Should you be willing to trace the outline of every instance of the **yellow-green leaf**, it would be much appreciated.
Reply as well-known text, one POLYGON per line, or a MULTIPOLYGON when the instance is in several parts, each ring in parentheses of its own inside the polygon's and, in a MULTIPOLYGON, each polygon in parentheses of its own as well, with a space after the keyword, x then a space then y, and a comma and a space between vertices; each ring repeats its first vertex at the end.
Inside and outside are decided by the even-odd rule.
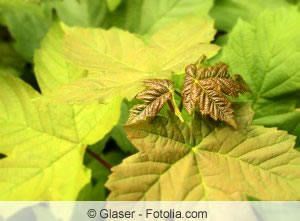
MULTIPOLYGON (((72 82, 77 79, 82 79, 88 75, 87 71, 75 67, 65 59, 63 51, 63 45, 64 31, 61 23, 60 25, 57 21, 52 27, 41 44, 41 48, 36 51, 34 58, 35 68, 35 72, 38 82, 43 94, 46 95, 54 91, 59 87, 72 82)), ((78 134, 82 142, 88 144, 92 144, 103 138, 112 128, 118 121, 120 114, 121 102, 121 98, 116 97, 112 102, 105 104, 100 104, 96 102, 86 105, 65 105, 70 111, 74 113, 74 122, 78 128, 78 134)))
POLYGON ((53 106, 40 100, 32 101, 41 96, 29 86, 17 78, 7 75, 0 75, 0 135, 1 139, 0 146, 0 153, 5 155, 6 157, 0 160, 0 199, 5 200, 74 200, 82 187, 89 182, 90 177, 90 173, 82 164, 85 147, 80 141, 78 132, 73 117, 74 113, 68 108, 53 106))
POLYGON ((210 44, 215 32, 212 21, 199 17, 189 17, 170 25, 163 31, 159 31, 147 42, 134 34, 115 28, 109 30, 97 29, 72 28, 68 29, 65 38, 65 54, 68 60, 79 67, 90 71, 90 75, 86 78, 71 83, 61 88, 54 96, 58 100, 62 102, 73 103, 83 103, 98 100, 102 102, 107 102, 117 96, 125 97, 131 99, 143 88, 142 83, 143 80, 156 78, 160 79, 164 78, 169 79, 174 72, 179 72, 184 70, 185 65, 198 58, 200 55, 205 54, 209 57, 213 56, 218 51, 218 47, 210 44), (166 33, 171 33, 176 34, 177 38, 172 38, 166 33), (179 33, 176 32, 176 26, 179 33))
POLYGON ((151 38, 151 44, 159 47, 159 55, 161 60, 163 60, 162 69, 165 70, 171 70, 175 72, 179 71, 183 71, 186 66, 191 63, 196 61, 201 55, 205 55, 209 58, 213 56, 218 52, 219 48, 218 46, 210 43, 214 38, 216 31, 214 28, 214 23, 211 19, 202 17, 194 16, 189 16, 172 23, 154 33, 151 38))
MULTIPOLYGON (((136 33, 145 35, 150 34, 183 17, 189 15, 198 15, 206 16, 213 5, 213 0, 162 0, 129 0, 123 1, 120 6, 120 10, 115 11, 115 13, 108 19, 113 25, 130 31, 136 33)), ((117 1, 115 0, 107 0, 110 1, 117 1)))
POLYGON ((265 128, 261 126, 250 126, 251 120, 249 104, 236 111, 235 119, 239 125, 245 125, 239 130, 234 130, 229 127, 216 127, 196 117, 191 126, 182 123, 172 114, 168 118, 158 117, 126 126, 126 129, 129 137, 133 143, 141 152, 127 158, 118 166, 114 167, 106 186, 112 191, 107 200, 246 200, 248 195, 263 200, 300 200, 300 153, 294 149, 295 138, 283 131, 272 128, 265 128))

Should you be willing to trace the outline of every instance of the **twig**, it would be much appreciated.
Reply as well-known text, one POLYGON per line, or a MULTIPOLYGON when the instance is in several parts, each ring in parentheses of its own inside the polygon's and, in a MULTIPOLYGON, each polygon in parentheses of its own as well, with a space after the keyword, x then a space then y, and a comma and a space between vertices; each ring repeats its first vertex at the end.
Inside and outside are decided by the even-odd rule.
POLYGON ((94 158, 107 169, 110 171, 111 171, 112 166, 105 161, 99 156, 94 152, 91 150, 87 148, 86 150, 88 154, 89 154, 94 158))

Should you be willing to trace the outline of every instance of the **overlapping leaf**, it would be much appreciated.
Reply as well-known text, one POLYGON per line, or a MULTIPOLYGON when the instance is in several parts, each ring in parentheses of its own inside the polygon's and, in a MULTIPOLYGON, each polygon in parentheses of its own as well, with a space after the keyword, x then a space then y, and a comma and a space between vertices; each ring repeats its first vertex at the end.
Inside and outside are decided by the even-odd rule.
POLYGON ((122 164, 113 168, 113 172, 106 185, 112 192, 107 200, 246 200, 248 195, 263 200, 300 200, 300 176, 299 172, 300 166, 300 153, 294 150, 294 137, 285 132, 272 128, 268 129, 260 126, 251 126, 251 111, 248 105, 237 110, 235 119, 239 125, 244 125, 244 129, 234 130, 229 127, 215 127, 201 119, 197 115, 191 126, 182 123, 173 114, 169 118, 157 117, 126 126, 127 133, 134 145, 138 148, 140 152, 124 160, 122 164))
POLYGON ((171 81, 167 80, 163 80, 153 79, 155 80, 150 80, 144 81, 145 85, 151 88, 137 94, 136 98, 142 101, 144 101, 144 104, 138 104, 133 107, 130 111, 129 123, 130 122, 132 122, 140 120, 144 120, 148 117, 151 116, 155 116, 162 108, 165 103, 169 101, 170 102, 172 98, 174 92, 173 89, 173 84, 171 81))
MULTIPOLYGON (((87 76, 88 72, 75 67, 64 58, 63 47, 63 43, 64 31, 61 24, 55 23, 43 41, 41 49, 37 50, 34 58, 35 66, 35 72, 38 82, 43 94, 46 94, 50 93, 58 87, 73 81, 87 76)), ((84 105, 68 105, 66 106, 73 115, 74 126, 76 125, 78 136, 82 143, 87 144, 92 144, 101 139, 116 125, 120 115, 120 109, 121 99, 117 98, 107 105, 95 103, 84 105)), ((79 194, 76 199, 79 200, 103 200, 105 197, 105 191, 103 187, 103 184, 107 178, 108 172, 106 168, 99 168, 99 163, 97 162, 98 169, 97 172, 92 171, 92 179, 97 178, 97 182, 91 182, 91 178, 88 184, 81 189, 79 194)), ((96 169, 95 162, 91 162, 86 165, 91 169, 96 169)), ((99 148, 96 152, 99 154, 103 149, 99 148)))
MULTIPOLYGON (((117 123, 120 113, 120 107, 121 99, 117 99, 113 102, 105 105, 94 103, 87 105, 59 105, 48 103, 35 91, 21 80, 2 74, 0 85, 1 96, 0 111, 0 123, 1 128, 0 137, 1 141, 0 148, 0 153, 5 155, 5 158, 0 160, 0 169, 1 173, 0 184, 0 198, 8 200, 74 200, 83 186, 90 182, 90 173, 83 165, 83 156, 86 145, 94 143, 100 139, 117 123)), ((63 58, 61 44, 64 33, 59 24, 55 24, 42 43, 42 48, 37 51, 35 57, 35 70, 40 87, 45 95, 59 86, 71 81, 72 79, 84 76, 86 71, 80 70, 74 67, 63 58)))
POLYGON ((78 66, 91 72, 89 77, 65 86, 58 90, 54 96, 61 102, 74 103, 79 103, 90 102, 96 100, 103 102, 107 102, 117 96, 127 97, 130 101, 143 87, 142 82, 146 79, 169 79, 174 72, 183 71, 188 61, 197 59, 200 54, 206 54, 209 58, 217 53, 218 47, 209 43, 213 38, 215 33, 212 20, 196 17, 188 17, 177 23, 179 28, 176 33, 177 37, 170 38, 170 33, 175 33, 177 25, 171 24, 162 31, 157 32, 147 44, 144 40, 134 35, 122 30, 113 28, 109 30, 95 29, 72 28, 67 30, 65 41, 66 57, 73 63, 78 66))
MULTIPOLYGON (((64 31, 59 23, 55 23, 43 41, 40 49, 36 51, 34 59, 35 67, 35 72, 38 82, 43 94, 49 94, 57 88, 73 81, 87 76, 89 72, 75 67, 64 58, 63 47, 63 43, 64 31)), ((96 102, 86 105, 66 105, 65 108, 69 108, 70 111, 74 112, 74 121, 79 128, 78 132, 80 137, 85 143, 92 144, 103 138, 112 128, 118 121, 120 114, 121 102, 121 98, 116 97, 112 102, 105 104, 100 104, 96 102)))
POLYGON ((214 56, 217 53, 218 49, 215 44, 209 44, 214 38, 216 31, 214 28, 214 21, 208 18, 204 17, 192 16, 188 16, 169 24, 165 27, 161 29, 156 32, 151 36, 150 45, 157 48, 159 56, 158 59, 162 61, 161 68, 163 70, 170 70, 174 72, 183 71, 187 64, 198 59, 200 55, 205 55, 209 58, 214 56))
POLYGON ((276 126, 296 135, 300 135, 299 127, 300 123, 300 112, 296 110, 296 104, 299 99, 300 77, 300 67, 299 63, 300 55, 299 51, 300 47, 300 33, 299 29, 300 21, 300 13, 294 8, 292 9, 284 9, 265 12, 260 16, 251 24, 241 21, 236 26, 230 35, 228 45, 224 50, 223 60, 230 66, 233 72, 240 73, 249 85, 253 93, 253 108, 256 114, 254 122, 258 124, 263 124, 267 126, 276 126))
POLYGON ((233 118, 233 111, 232 105, 230 101, 225 95, 233 97, 237 97, 239 93, 249 92, 249 90, 239 75, 235 75, 231 78, 228 73, 228 68, 226 64, 218 64, 214 66, 206 67, 205 66, 198 68, 193 64, 186 67, 186 74, 184 82, 183 93, 183 103, 188 112, 192 114, 197 104, 199 105, 199 109, 202 114, 211 116, 215 120, 221 120, 226 122, 235 128, 238 127, 237 126, 233 118))
POLYGON ((29 86, 18 79, 8 75, 6 76, 0 76, 0 135, 1 139, 0 148, 0 153, 5 154, 5 158, 0 160, 0 199, 5 200, 74 200, 82 187, 89 182, 90 177, 90 173, 84 168, 82 163, 85 146, 80 142, 78 132, 73 120, 74 113, 63 107, 56 107, 43 102, 44 101, 34 102, 33 100, 41 96, 29 86))

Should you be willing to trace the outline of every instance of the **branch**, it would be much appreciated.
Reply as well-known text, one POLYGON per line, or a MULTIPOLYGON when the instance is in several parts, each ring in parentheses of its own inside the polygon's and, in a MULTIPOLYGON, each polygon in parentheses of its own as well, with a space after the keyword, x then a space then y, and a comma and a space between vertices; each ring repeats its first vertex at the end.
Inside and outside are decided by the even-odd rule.
POLYGON ((86 150, 88 154, 89 154, 94 158, 107 169, 110 171, 111 171, 112 166, 105 161, 99 156, 94 152, 91 150, 87 148, 86 150))

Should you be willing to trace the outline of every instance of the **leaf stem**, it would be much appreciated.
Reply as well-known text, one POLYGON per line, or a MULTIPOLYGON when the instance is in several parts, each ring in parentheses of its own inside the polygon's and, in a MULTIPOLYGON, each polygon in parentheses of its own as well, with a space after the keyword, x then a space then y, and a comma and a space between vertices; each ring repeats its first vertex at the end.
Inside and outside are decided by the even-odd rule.
POLYGON ((174 96, 172 94, 172 102, 174 109, 175 114, 183 123, 184 121, 182 117, 181 113, 177 106, 174 96))
POLYGON ((105 161, 99 156, 94 152, 91 150, 87 148, 86 150, 88 154, 89 154, 94 158, 107 169, 110 171, 111 171, 112 167, 112 166, 105 161))
POLYGON ((169 100, 167 102, 171 111, 174 112, 175 112, 172 102, 169 100))
POLYGON ((171 101, 169 99, 167 102, 169 107, 172 112, 175 112, 175 110, 171 101))

